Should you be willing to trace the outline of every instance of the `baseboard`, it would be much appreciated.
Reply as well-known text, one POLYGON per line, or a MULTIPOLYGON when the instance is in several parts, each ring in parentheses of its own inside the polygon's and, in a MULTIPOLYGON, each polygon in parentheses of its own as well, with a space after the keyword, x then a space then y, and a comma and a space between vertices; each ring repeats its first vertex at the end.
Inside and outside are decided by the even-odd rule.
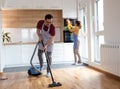
POLYGON ((117 80, 120 81, 120 77, 111 73, 105 71, 101 69, 95 67, 88 64, 84 63, 86 65, 90 68, 100 72, 105 74, 106 76, 117 80))
POLYGON ((86 63, 82 63, 86 66, 90 66, 86 63))

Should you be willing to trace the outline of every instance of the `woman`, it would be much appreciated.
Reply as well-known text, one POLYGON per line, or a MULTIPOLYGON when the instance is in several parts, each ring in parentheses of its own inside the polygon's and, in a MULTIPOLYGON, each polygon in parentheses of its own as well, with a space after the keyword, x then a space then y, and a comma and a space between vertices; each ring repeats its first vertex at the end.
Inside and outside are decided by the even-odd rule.
POLYGON ((81 27, 81 22, 79 21, 75 21, 75 27, 71 29, 68 30, 71 32, 73 32, 74 36, 74 43, 73 47, 74 55, 74 65, 78 64, 76 63, 81 63, 81 59, 79 51, 80 42, 79 38, 79 34, 82 26, 81 27), (78 56, 78 61, 77 59, 78 56))

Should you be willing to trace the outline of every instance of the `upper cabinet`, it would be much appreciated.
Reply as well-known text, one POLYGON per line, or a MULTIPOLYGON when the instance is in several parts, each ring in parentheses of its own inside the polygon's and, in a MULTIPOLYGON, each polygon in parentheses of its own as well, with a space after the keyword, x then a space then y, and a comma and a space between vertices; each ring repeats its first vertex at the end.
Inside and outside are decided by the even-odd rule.
POLYGON ((77 18, 77 5, 76 0, 63 0, 63 17, 66 18, 77 18))
POLYGON ((23 0, 25 1, 21 0, 3 0, 3 3, 2 8, 9 9, 24 9, 25 7, 25 9, 29 8, 33 8, 33 1, 31 0, 23 0))
POLYGON ((25 1, 21 0, 5 0, 4 2, 3 0, 3 5, 4 3, 3 8, 12 9, 62 9, 62 0, 51 0, 53 1, 49 0, 23 0, 25 1))
POLYGON ((62 10, 45 10, 41 9, 43 10, 35 9, 15 9, 13 10, 2 10, 2 28, 36 28, 36 23, 37 25, 38 20, 43 19, 44 19, 44 16, 49 13, 50 14, 52 14, 54 18, 54 23, 56 27, 60 27, 62 30, 63 23, 62 14, 62 10))
POLYGON ((36 8, 41 9, 62 9, 62 0, 51 0, 53 1, 49 0, 33 0, 34 2, 33 1, 34 5, 33 3, 33 8, 35 8, 38 9, 36 8))
POLYGON ((59 9, 63 10, 63 18, 77 18, 77 5, 76 1, 78 0, 3 0, 2 5, 3 3, 2 8, 5 9, 59 9))

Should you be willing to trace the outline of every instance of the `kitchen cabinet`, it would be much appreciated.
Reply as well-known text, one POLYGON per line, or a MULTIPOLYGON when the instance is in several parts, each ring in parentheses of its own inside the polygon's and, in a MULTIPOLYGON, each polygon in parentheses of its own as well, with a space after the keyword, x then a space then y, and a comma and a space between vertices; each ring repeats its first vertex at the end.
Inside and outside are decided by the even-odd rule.
POLYGON ((30 9, 22 10, 24 9, 20 9, 18 10, 2 10, 2 27, 5 32, 10 32, 10 36, 13 43, 16 42, 36 42, 37 38, 38 40, 36 33, 36 25, 38 21, 38 20, 43 19, 46 14, 48 13, 52 14, 54 18, 54 22, 53 22, 56 28, 56 36, 55 41, 63 42, 61 41, 63 41, 62 36, 63 30, 62 32, 63 28, 63 23, 62 14, 62 10, 46 10, 30 9), (13 23, 15 24, 10 24, 13 23))
POLYGON ((53 57, 52 60, 53 63, 56 63, 65 61, 64 58, 64 43, 55 43, 54 46, 52 57, 53 57))
POLYGON ((67 62, 74 62, 74 58, 73 49, 73 43, 64 43, 64 60, 67 62))
POLYGON ((33 7, 33 8, 40 9, 62 9, 62 1, 64 0, 51 0, 53 1, 49 0, 34 0, 33 4, 34 2, 33 7))
POLYGON ((22 52, 21 45, 8 45, 6 46, 5 47, 5 66, 7 67, 12 66, 16 66, 24 64, 22 62, 22 52))
MULTIPOLYGON (((31 44, 33 45, 6 45, 5 48, 5 67, 10 67, 21 66, 25 66, 30 64, 30 62, 35 46, 36 45, 31 44)), ((33 62, 34 63, 38 63, 37 51, 37 49, 34 57, 33 62)))
MULTIPOLYGON (((19 45, 6 45, 4 46, 5 50, 4 54, 5 58, 4 56, 5 62, 4 60, 5 64, 5 67, 11 67, 22 66, 26 66, 30 65, 30 60, 31 58, 36 44, 23 44, 19 45)), ((72 62, 74 61, 73 48, 73 43, 55 43, 54 46, 54 48, 52 56, 52 62, 55 63, 63 63, 72 62)), ((36 52, 34 56, 33 61, 34 64, 38 64, 39 62, 37 54, 37 49, 36 52)), ((43 58, 44 56, 44 62, 46 62, 46 58, 44 54, 43 58)))
POLYGON ((77 18, 77 7, 76 0, 51 0, 53 1, 49 0, 23 0, 25 1, 17 0, 7 0, 3 1, 3 5, 2 8, 9 9, 59 9, 63 10, 63 17, 66 18, 77 18))
POLYGON ((77 18, 77 9, 76 0, 64 0, 63 3, 63 18, 77 18))
POLYGON ((25 1, 19 0, 7 0, 3 1, 4 3, 3 8, 7 8, 18 9, 62 9, 62 0, 51 0, 53 1, 49 0, 23 0, 25 1))
MULTIPOLYGON (((30 63, 31 58, 33 54, 36 44, 30 44, 32 45, 25 44, 27 45, 22 45, 22 63, 25 65, 29 65, 30 63)), ((37 54, 38 50, 37 49, 33 58, 33 63, 35 64, 39 63, 38 57, 37 54)))

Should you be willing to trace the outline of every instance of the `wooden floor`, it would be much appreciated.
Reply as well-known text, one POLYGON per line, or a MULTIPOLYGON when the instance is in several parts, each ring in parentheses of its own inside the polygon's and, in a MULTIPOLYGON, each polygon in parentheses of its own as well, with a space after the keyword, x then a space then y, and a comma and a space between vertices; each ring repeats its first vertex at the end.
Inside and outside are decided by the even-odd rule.
MULTIPOLYGON (((54 69, 52 70, 54 77, 55 81, 58 82, 62 83, 62 86, 58 87, 51 88, 54 89, 120 89, 120 81, 116 80, 105 75, 104 74, 97 71, 89 68, 87 67, 78 67, 76 68, 70 68, 54 69)), ((42 75, 38 77, 32 77, 28 76, 27 72, 23 72, 11 73, 0 74, 0 78, 9 78, 5 80, 0 80, 0 89, 49 89, 48 86, 48 84, 52 83, 51 78, 48 78, 44 75, 46 74, 46 70, 44 70, 42 75)))

